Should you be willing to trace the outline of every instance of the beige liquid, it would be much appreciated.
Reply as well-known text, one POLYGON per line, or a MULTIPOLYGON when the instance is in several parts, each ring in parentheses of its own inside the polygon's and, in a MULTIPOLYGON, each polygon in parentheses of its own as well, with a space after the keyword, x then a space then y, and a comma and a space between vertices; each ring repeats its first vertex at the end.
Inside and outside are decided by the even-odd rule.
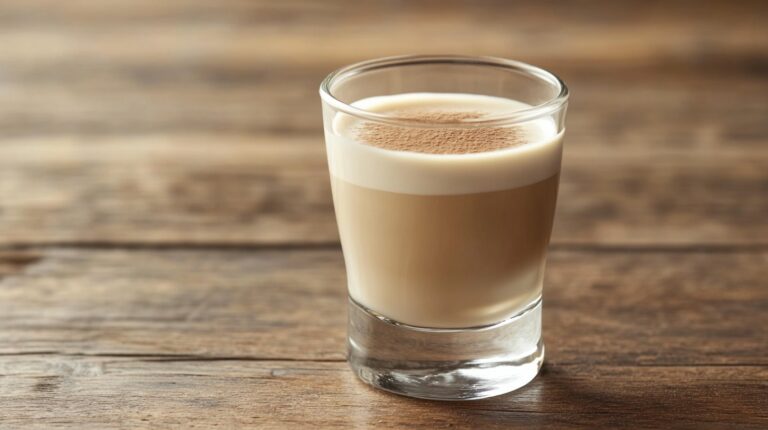
POLYGON ((351 295, 365 305, 397 321, 413 325, 431 327, 462 327, 489 324, 500 321, 523 309, 541 295, 544 259, 552 224, 558 184, 558 174, 534 184, 508 190, 456 195, 440 195, 430 196, 395 193, 365 188, 334 178, 333 185, 337 217, 345 253, 351 295))
MULTIPOLYGON (((477 131, 413 130, 394 131, 379 125, 371 126, 338 116, 326 136, 335 209, 347 268, 349 292, 353 299, 368 308, 398 322, 422 327, 445 328, 471 327, 496 323, 519 313, 541 296, 546 249, 552 226, 558 186, 561 138, 549 124, 505 130, 487 129, 477 131)), ((368 99, 364 108, 381 112, 392 111, 417 113, 422 110, 433 116, 442 109, 449 114, 474 118, 489 113, 522 107, 519 102, 482 96, 411 94, 368 99)))

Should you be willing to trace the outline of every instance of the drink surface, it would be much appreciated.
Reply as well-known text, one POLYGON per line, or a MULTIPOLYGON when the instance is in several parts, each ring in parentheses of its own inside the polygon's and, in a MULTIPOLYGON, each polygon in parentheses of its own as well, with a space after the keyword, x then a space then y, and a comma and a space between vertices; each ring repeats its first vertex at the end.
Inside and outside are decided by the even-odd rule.
POLYGON ((530 107, 519 102, 495 97, 464 94, 413 93, 369 98, 354 103, 358 108, 445 126, 419 127, 366 122, 340 112, 333 117, 326 139, 335 207, 347 270, 350 296, 364 306, 398 322, 422 327, 457 328, 493 324, 515 315, 540 298, 546 247, 549 240, 557 192, 562 144, 554 123, 548 118, 508 127, 451 127, 451 123, 530 107))

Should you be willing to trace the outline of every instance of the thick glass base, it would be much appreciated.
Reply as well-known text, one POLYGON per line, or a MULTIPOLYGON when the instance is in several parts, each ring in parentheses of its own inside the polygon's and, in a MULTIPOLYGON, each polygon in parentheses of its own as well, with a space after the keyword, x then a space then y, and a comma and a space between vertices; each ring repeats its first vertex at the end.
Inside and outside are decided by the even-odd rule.
POLYGON ((489 326, 461 329, 437 329, 409 326, 386 318, 362 306, 350 298, 349 303, 348 346, 348 360, 355 373, 365 382, 381 389, 405 396, 437 400, 465 400, 480 399, 508 393, 525 385, 536 376, 543 362, 544 346, 541 340, 541 299, 537 300, 516 316, 489 326))

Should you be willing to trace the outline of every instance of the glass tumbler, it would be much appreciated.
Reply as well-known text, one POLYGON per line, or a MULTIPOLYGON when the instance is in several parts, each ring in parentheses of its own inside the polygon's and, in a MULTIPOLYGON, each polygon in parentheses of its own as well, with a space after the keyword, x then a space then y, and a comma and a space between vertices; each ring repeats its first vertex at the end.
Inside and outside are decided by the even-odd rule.
POLYGON ((520 62, 490 57, 408 56, 366 61, 332 72, 321 84, 325 140, 335 209, 348 280, 348 364, 365 383, 397 394, 428 399, 451 400, 479 399, 513 391, 531 381, 538 373, 544 358, 541 323, 543 275, 556 204, 568 94, 567 86, 551 72, 520 62))

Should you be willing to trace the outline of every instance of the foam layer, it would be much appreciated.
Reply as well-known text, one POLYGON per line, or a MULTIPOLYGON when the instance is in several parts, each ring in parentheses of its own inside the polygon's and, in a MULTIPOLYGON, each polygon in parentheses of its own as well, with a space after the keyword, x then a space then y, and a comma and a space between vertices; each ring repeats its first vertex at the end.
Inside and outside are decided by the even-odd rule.
MULTIPOLYGON (((391 150, 373 146, 360 140, 361 120, 344 113, 338 113, 331 119, 332 127, 326 127, 326 143, 330 171, 333 176, 359 186, 391 192, 425 195, 449 195, 502 190, 532 184, 550 177, 559 172, 562 149, 562 133, 558 133, 554 121, 550 118, 539 119, 515 126, 515 136, 524 136, 525 143, 511 142, 512 146, 494 151, 462 154, 439 154, 391 150)), ((410 93, 368 98, 354 102, 353 106, 376 112, 394 112, 412 109, 442 109, 490 114, 519 110, 531 106, 512 100, 482 95, 438 93, 410 93)))

